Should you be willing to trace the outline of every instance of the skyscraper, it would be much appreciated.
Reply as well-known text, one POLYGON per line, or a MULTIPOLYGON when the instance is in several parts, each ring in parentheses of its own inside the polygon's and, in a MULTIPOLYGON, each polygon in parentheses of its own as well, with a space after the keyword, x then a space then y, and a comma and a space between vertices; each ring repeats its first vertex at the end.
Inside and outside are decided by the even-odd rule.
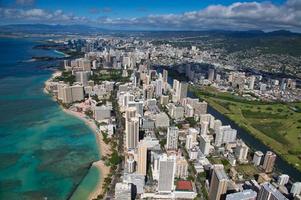
POLYGON ((283 174, 279 176, 277 180, 277 183, 282 186, 286 185, 287 184, 289 180, 289 176, 287 174, 283 174))
POLYGON ((256 151, 254 154, 253 159, 253 161, 252 161, 255 166, 259 166, 261 162, 262 158, 264 154, 260 151, 256 151))
POLYGON ((126 148, 129 149, 133 149, 137 147, 139 138, 139 118, 135 117, 134 117, 127 120, 126 121, 126 148))
POLYGON ((213 171, 211 177, 210 185, 209 190, 209 200, 220 200, 223 194, 224 195, 225 195, 227 191, 228 178, 224 170, 224 166, 222 165, 213 165, 213 171))
POLYGON ((267 152, 264 159, 263 168, 264 169, 266 173, 271 173, 273 170, 276 158, 276 154, 270 151, 267 151, 267 152))
POLYGON ((209 81, 213 81, 214 79, 215 70, 213 69, 209 69, 208 74, 208 79, 209 81))
POLYGON ((162 94, 163 87, 163 83, 162 79, 157 79, 156 82, 156 88, 155 93, 157 97, 160 97, 162 94))
POLYGON ((163 82, 166 83, 167 83, 168 79, 168 71, 167 70, 163 70, 163 82))
POLYGON ((250 189, 246 190, 243 190, 243 191, 230 194, 229 193, 226 197, 226 200, 256 200, 257 194, 256 192, 250 189))
POLYGON ((249 148, 248 147, 242 140, 238 140, 237 145, 235 151, 235 155, 238 161, 241 162, 245 162, 247 161, 247 157, 249 148))
POLYGON ((256 79, 255 76, 251 76, 249 79, 249 89, 253 90, 254 89, 255 79, 256 79))
POLYGON ((187 151, 191 149, 193 146, 193 141, 194 143, 193 139, 193 135, 189 134, 186 136, 186 141, 185 146, 187 151))
POLYGON ((262 184, 261 188, 258 194, 257 200, 286 200, 288 199, 271 184, 269 183, 265 183, 263 184, 262 184))
POLYGON ((169 127, 167 133, 167 140, 166 149, 169 150, 177 150, 178 144, 178 133, 179 129, 177 127, 173 126, 174 127, 169 127))
POLYGON ((77 84, 77 85, 70 86, 72 93, 72 100, 73 102, 77 101, 81 101, 84 100, 84 91, 83 86, 77 84))
POLYGON ((88 80, 91 73, 90 71, 77 71, 79 72, 75 72, 75 76, 76 82, 80 82, 83 86, 87 86, 88 84, 88 80))
POLYGON ((292 186, 290 193, 294 196, 299 195, 301 194, 301 182, 295 182, 292 186))
POLYGON ((127 108, 126 109, 125 116, 125 120, 129 120, 131 118, 136 117, 137 111, 136 107, 129 107, 127 108))
POLYGON ((201 135, 206 135, 208 131, 208 127, 209 123, 206 121, 202 121, 200 122, 201 126, 201 135))
POLYGON ((147 168, 147 148, 146 143, 145 145, 142 141, 142 139, 138 146, 138 157, 137 168, 137 172, 138 174, 146 176, 147 168))
POLYGON ((169 193, 173 190, 174 186, 175 166, 176 160, 174 156, 168 156, 165 154, 163 154, 159 159, 159 172, 158 191, 160 193, 169 193))
POLYGON ((187 96, 188 87, 188 83, 184 82, 181 82, 179 86, 178 95, 177 95, 179 98, 179 100, 183 98, 186 98, 187 96))
POLYGON ((188 163, 184 157, 180 156, 179 155, 176 159, 176 165, 175 176, 179 178, 186 178, 188 175, 188 163))
POLYGON ((180 84, 178 80, 174 79, 173 82, 173 90, 176 94, 177 92, 179 87, 179 83, 180 84))
POLYGON ((135 170, 135 161, 133 157, 133 155, 131 155, 127 158, 126 162, 127 168, 127 172, 129 173, 133 173, 135 170))
POLYGON ((203 154, 207 156, 210 152, 210 140, 207 135, 200 135, 200 149, 203 154))

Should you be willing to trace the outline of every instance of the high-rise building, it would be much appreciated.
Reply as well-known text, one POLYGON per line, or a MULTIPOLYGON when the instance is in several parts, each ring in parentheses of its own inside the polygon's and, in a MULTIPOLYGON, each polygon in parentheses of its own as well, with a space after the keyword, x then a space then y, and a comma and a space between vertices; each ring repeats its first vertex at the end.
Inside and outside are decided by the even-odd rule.
POLYGON ((200 122, 201 126, 201 135, 206 135, 208 131, 208 127, 209 123, 206 121, 202 121, 200 122))
POLYGON ((177 95, 179 87, 180 83, 178 80, 174 79, 173 82, 173 89, 174 93, 176 93, 177 95))
POLYGON ((188 134, 186 137, 186 140, 185 147, 187 150, 187 151, 191 149, 193 146, 194 141, 193 140, 193 135, 188 134))
POLYGON ((255 80, 255 76, 251 76, 249 82, 249 89, 252 90, 254 89, 255 80))
POLYGON ((161 193, 170 193, 174 188, 174 181, 176 164, 176 160, 174 156, 168 156, 165 154, 163 154, 159 159, 159 173, 158 188, 158 192, 161 193))
POLYGON ((169 96, 165 95, 162 95, 160 98, 160 104, 163 105, 167 105, 169 102, 169 96))
POLYGON ((137 169, 137 173, 142 175, 146 176, 147 168, 147 145, 143 143, 142 139, 141 141, 138 145, 138 154, 137 169))
POLYGON ((61 94, 61 96, 57 97, 62 100, 63 103, 71 103, 73 102, 72 95, 72 91, 70 86, 66 85, 65 86, 59 87, 58 90, 58 94, 61 94))
POLYGON ((79 60, 78 58, 78 63, 79 69, 80 67, 82 71, 91 71, 91 64, 90 60, 84 58, 80 58, 79 60))
POLYGON ((235 142, 236 138, 237 132, 236 130, 231 128, 231 126, 227 125, 229 126, 219 126, 215 133, 215 146, 219 147, 223 144, 229 143, 231 142, 235 142))
POLYGON ((83 86, 79 85, 72 85, 74 86, 70 86, 72 93, 72 100, 73 102, 78 101, 80 101, 84 100, 84 91, 83 86))
POLYGON ((135 149, 137 147, 139 138, 139 118, 135 117, 128 119, 127 121, 126 119, 126 126, 125 130, 126 134, 126 148, 129 149, 135 149))
POLYGON ((163 80, 161 79, 157 79, 156 82, 156 88, 155 93, 157 97, 160 97, 162 95, 163 85, 163 80))
POLYGON ((200 149, 202 153, 206 156, 210 153, 210 140, 208 136, 206 135, 200 135, 200 142, 199 140, 200 144, 200 149))
POLYGON ((245 162, 247 161, 247 157, 249 148, 248 147, 242 140, 238 140, 237 145, 235 151, 235 155, 238 161, 241 162, 245 162))
POLYGON ((301 182, 295 182, 292 186, 290 193, 294 196, 299 195, 301 194, 301 182))
POLYGON ((97 121, 101 121, 105 119, 109 119, 111 116, 111 108, 107 106, 103 105, 101 106, 95 106, 94 109, 94 113, 93 111, 94 117, 94 119, 97 121))
POLYGON ((179 100, 183 98, 186 98, 187 96, 188 87, 188 83, 184 82, 181 82, 179 86, 178 94, 177 95, 179 98, 179 100))
POLYGON ((165 128, 169 127, 170 123, 170 120, 167 114, 163 112, 159 113, 155 116, 155 124, 156 128, 165 128))
POLYGON ((171 109, 171 113, 170 114, 173 119, 178 120, 182 119, 184 116, 184 108, 181 106, 175 106, 173 105, 171 109))
POLYGON ((267 152, 264 159, 263 168, 266 174, 267 173, 271 173, 273 170, 276 158, 276 154, 270 151, 267 151, 267 152))
POLYGON ((257 200, 289 200, 280 192, 271 184, 267 182, 261 185, 261 188, 258 194, 257 200))
POLYGON ((136 107, 128 107, 130 108, 126 108, 125 115, 125 119, 128 120, 131 118, 136 117, 137 112, 136 107))
POLYGON ((256 192, 250 189, 246 190, 243 190, 243 191, 230 194, 229 193, 226 197, 226 200, 256 200, 257 194, 256 192))
POLYGON ((140 100, 141 101, 129 101, 127 105, 129 107, 136 107, 136 111, 138 115, 139 113, 141 117, 142 115, 143 117, 143 113, 144 101, 140 100))
POLYGON ((163 82, 166 83, 168 82, 168 71, 167 70, 163 70, 163 82))
POLYGON ((132 155, 130 155, 127 159, 126 163, 127 167, 127 172, 129 173, 133 173, 135 170, 135 161, 132 155))
POLYGON ((185 111, 184 109, 185 117, 193 117, 194 115, 194 111, 193 107, 189 104, 188 104, 184 107, 185 111))
POLYGON ((283 174, 279 176, 277 180, 278 185, 279 185, 283 186, 287 184, 289 180, 289 176, 287 174, 283 174))
POLYGON ((179 129, 177 127, 173 126, 171 127, 169 127, 167 133, 167 138, 166 149, 169 150, 177 150, 178 144, 178 133, 179 129))
POLYGON ((75 76, 76 82, 78 82, 82 84, 83 86, 87 86, 88 84, 89 77, 91 73, 90 71, 77 71, 79 72, 75 72, 75 76))
POLYGON ((207 109, 208 105, 207 102, 203 101, 204 102, 196 102, 193 104, 194 112, 195 115, 200 115, 205 114, 207 113, 207 109))
POLYGON ((210 68, 208 72, 208 79, 209 81, 213 81, 214 80, 215 70, 211 68, 210 68))
POLYGON ((115 188, 115 200, 131 200, 132 198, 132 185, 127 183, 116 183, 115 188))
POLYGON ((256 151, 254 154, 253 159, 253 161, 252 161, 255 166, 259 166, 261 163, 262 158, 264 154, 260 151, 256 151))
POLYGON ((215 133, 217 133, 222 125, 222 122, 219 120, 214 120, 214 125, 213 129, 215 133))
POLYGON ((84 90, 83 86, 79 85, 76 85, 70 86, 66 84, 58 84, 58 99, 62 101, 64 103, 71 103, 76 101, 80 101, 84 100, 84 90))
POLYGON ((175 177, 180 178, 186 178, 188 175, 188 163, 184 157, 180 156, 179 155, 176 159, 176 166, 175 177))
POLYGON ((197 137, 199 133, 200 132, 196 129, 194 128, 190 128, 188 129, 188 133, 190 136, 191 134, 193 138, 193 142, 197 142, 197 137))
POLYGON ((209 190, 209 200, 220 200, 226 193, 227 192, 228 178, 224 170, 224 166, 222 165, 213 165, 212 173, 211 178, 209 190))

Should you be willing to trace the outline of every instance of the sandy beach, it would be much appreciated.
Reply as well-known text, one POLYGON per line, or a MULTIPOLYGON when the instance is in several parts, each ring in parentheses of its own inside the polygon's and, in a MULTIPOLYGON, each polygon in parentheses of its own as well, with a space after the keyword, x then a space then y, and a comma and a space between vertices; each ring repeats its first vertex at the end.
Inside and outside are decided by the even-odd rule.
MULTIPOLYGON (((61 106, 64 112, 80 119, 86 123, 86 125, 88 125, 95 135, 100 157, 105 156, 111 153, 110 146, 106 144, 103 140, 103 135, 99 132, 98 128, 95 123, 94 120, 86 118, 84 114, 66 109, 61 106)), ((110 172, 110 168, 106 166, 102 160, 100 160, 93 163, 93 164, 100 172, 100 178, 97 185, 94 190, 95 191, 91 191, 91 192, 88 199, 91 200, 95 198, 99 195, 102 194, 102 185, 105 178, 110 172)))
MULTIPOLYGON (((103 137, 93 119, 91 119, 87 118, 85 114, 77 112, 67 109, 60 105, 61 109, 66 113, 75 117, 85 122, 86 125, 92 130, 95 135, 96 140, 99 154, 101 158, 102 157, 105 156, 111 153, 110 146, 103 141, 103 137)), ((100 160, 93 163, 93 165, 98 169, 100 173, 100 177, 98 181, 97 185, 93 191, 92 190, 88 198, 90 200, 95 199, 98 195, 102 194, 102 188, 103 182, 105 178, 110 172, 110 168, 106 166, 102 160, 100 160)), ((51 81, 54 78, 61 75, 62 71, 57 71, 52 74, 52 75, 45 83, 45 85, 51 81)), ((49 93, 45 87, 44 89, 44 93, 49 93)), ((54 100, 56 101, 55 97, 54 100)))

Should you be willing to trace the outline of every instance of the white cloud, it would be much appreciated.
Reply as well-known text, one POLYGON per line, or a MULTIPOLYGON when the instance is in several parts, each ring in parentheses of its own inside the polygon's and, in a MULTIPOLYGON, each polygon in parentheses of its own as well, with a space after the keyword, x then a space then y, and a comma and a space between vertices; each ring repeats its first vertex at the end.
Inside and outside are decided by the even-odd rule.
POLYGON ((204 9, 197 11, 186 12, 181 14, 152 15, 145 17, 126 19, 111 19, 107 18, 98 20, 97 23, 101 25, 112 25, 117 27, 119 26, 131 28, 138 27, 152 28, 171 29, 201 30, 210 29, 229 29, 236 30, 259 29, 265 30, 282 29, 287 29, 297 31, 301 31, 301 0, 289 0, 281 5, 277 5, 270 2, 237 2, 228 6, 218 5, 211 5, 204 9))
POLYGON ((1 18, 10 22, 11 23, 17 22, 18 23, 22 22, 39 23, 66 23, 64 24, 73 23, 85 23, 89 21, 87 18, 83 17, 76 16, 72 14, 69 14, 65 13, 61 10, 57 10, 53 11, 53 12, 42 9, 35 8, 31 9, 27 9, 7 8, 0 8, 0 18, 1 18))
POLYGON ((265 30, 282 29, 287 29, 301 32, 301 0, 288 0, 281 5, 274 4, 270 2, 237 2, 228 6, 220 5, 211 5, 202 10, 186 12, 181 14, 149 15, 149 16, 134 18, 115 18, 101 17, 95 20, 64 13, 61 9, 53 12, 40 9, 30 9, 26 10, 22 9, 18 9, 0 8, 0 17, 9 21, 16 21, 21 20, 26 21, 30 21, 66 23, 87 23, 107 27, 135 29, 143 28, 152 29, 176 29, 195 30, 218 29, 229 29, 236 30, 259 29, 265 30))

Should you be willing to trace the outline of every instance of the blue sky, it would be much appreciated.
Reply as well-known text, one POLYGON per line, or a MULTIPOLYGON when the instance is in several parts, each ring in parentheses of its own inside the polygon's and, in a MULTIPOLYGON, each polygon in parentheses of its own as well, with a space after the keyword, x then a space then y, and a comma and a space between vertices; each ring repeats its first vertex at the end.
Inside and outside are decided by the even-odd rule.
MULTIPOLYGON (((210 5, 220 4, 228 6, 238 1, 232 0, 35 0, 37 1, 29 0, 22 0, 19 2, 24 2, 24 4, 17 4, 15 0, 2 0, 2 4, 7 6, 16 7, 35 7, 54 11, 60 9, 66 12, 75 13, 82 16, 88 16, 94 18, 98 16, 105 16, 126 18, 129 17, 139 17, 148 15, 153 14, 168 14, 172 13, 177 14, 189 11, 193 11, 203 9, 210 5)), ((273 3, 278 4, 285 2, 284 0, 272 0, 273 3)), ((245 0, 241 2, 252 2, 255 0, 245 0)), ((260 0, 256 2, 265 2, 260 0)))
POLYGON ((301 0, 274 0, 268 1, 256 0, 242 0, 240 1, 234 0, 151 0, 60 0, 0 0, 0 24, 17 23, 48 23, 52 24, 56 23, 67 24, 89 24, 95 26, 99 26, 121 28, 128 27, 129 29, 138 27, 144 29, 208 29, 212 28, 231 29, 281 29, 298 30, 301 26, 301 18, 300 14, 301 8, 301 0))

